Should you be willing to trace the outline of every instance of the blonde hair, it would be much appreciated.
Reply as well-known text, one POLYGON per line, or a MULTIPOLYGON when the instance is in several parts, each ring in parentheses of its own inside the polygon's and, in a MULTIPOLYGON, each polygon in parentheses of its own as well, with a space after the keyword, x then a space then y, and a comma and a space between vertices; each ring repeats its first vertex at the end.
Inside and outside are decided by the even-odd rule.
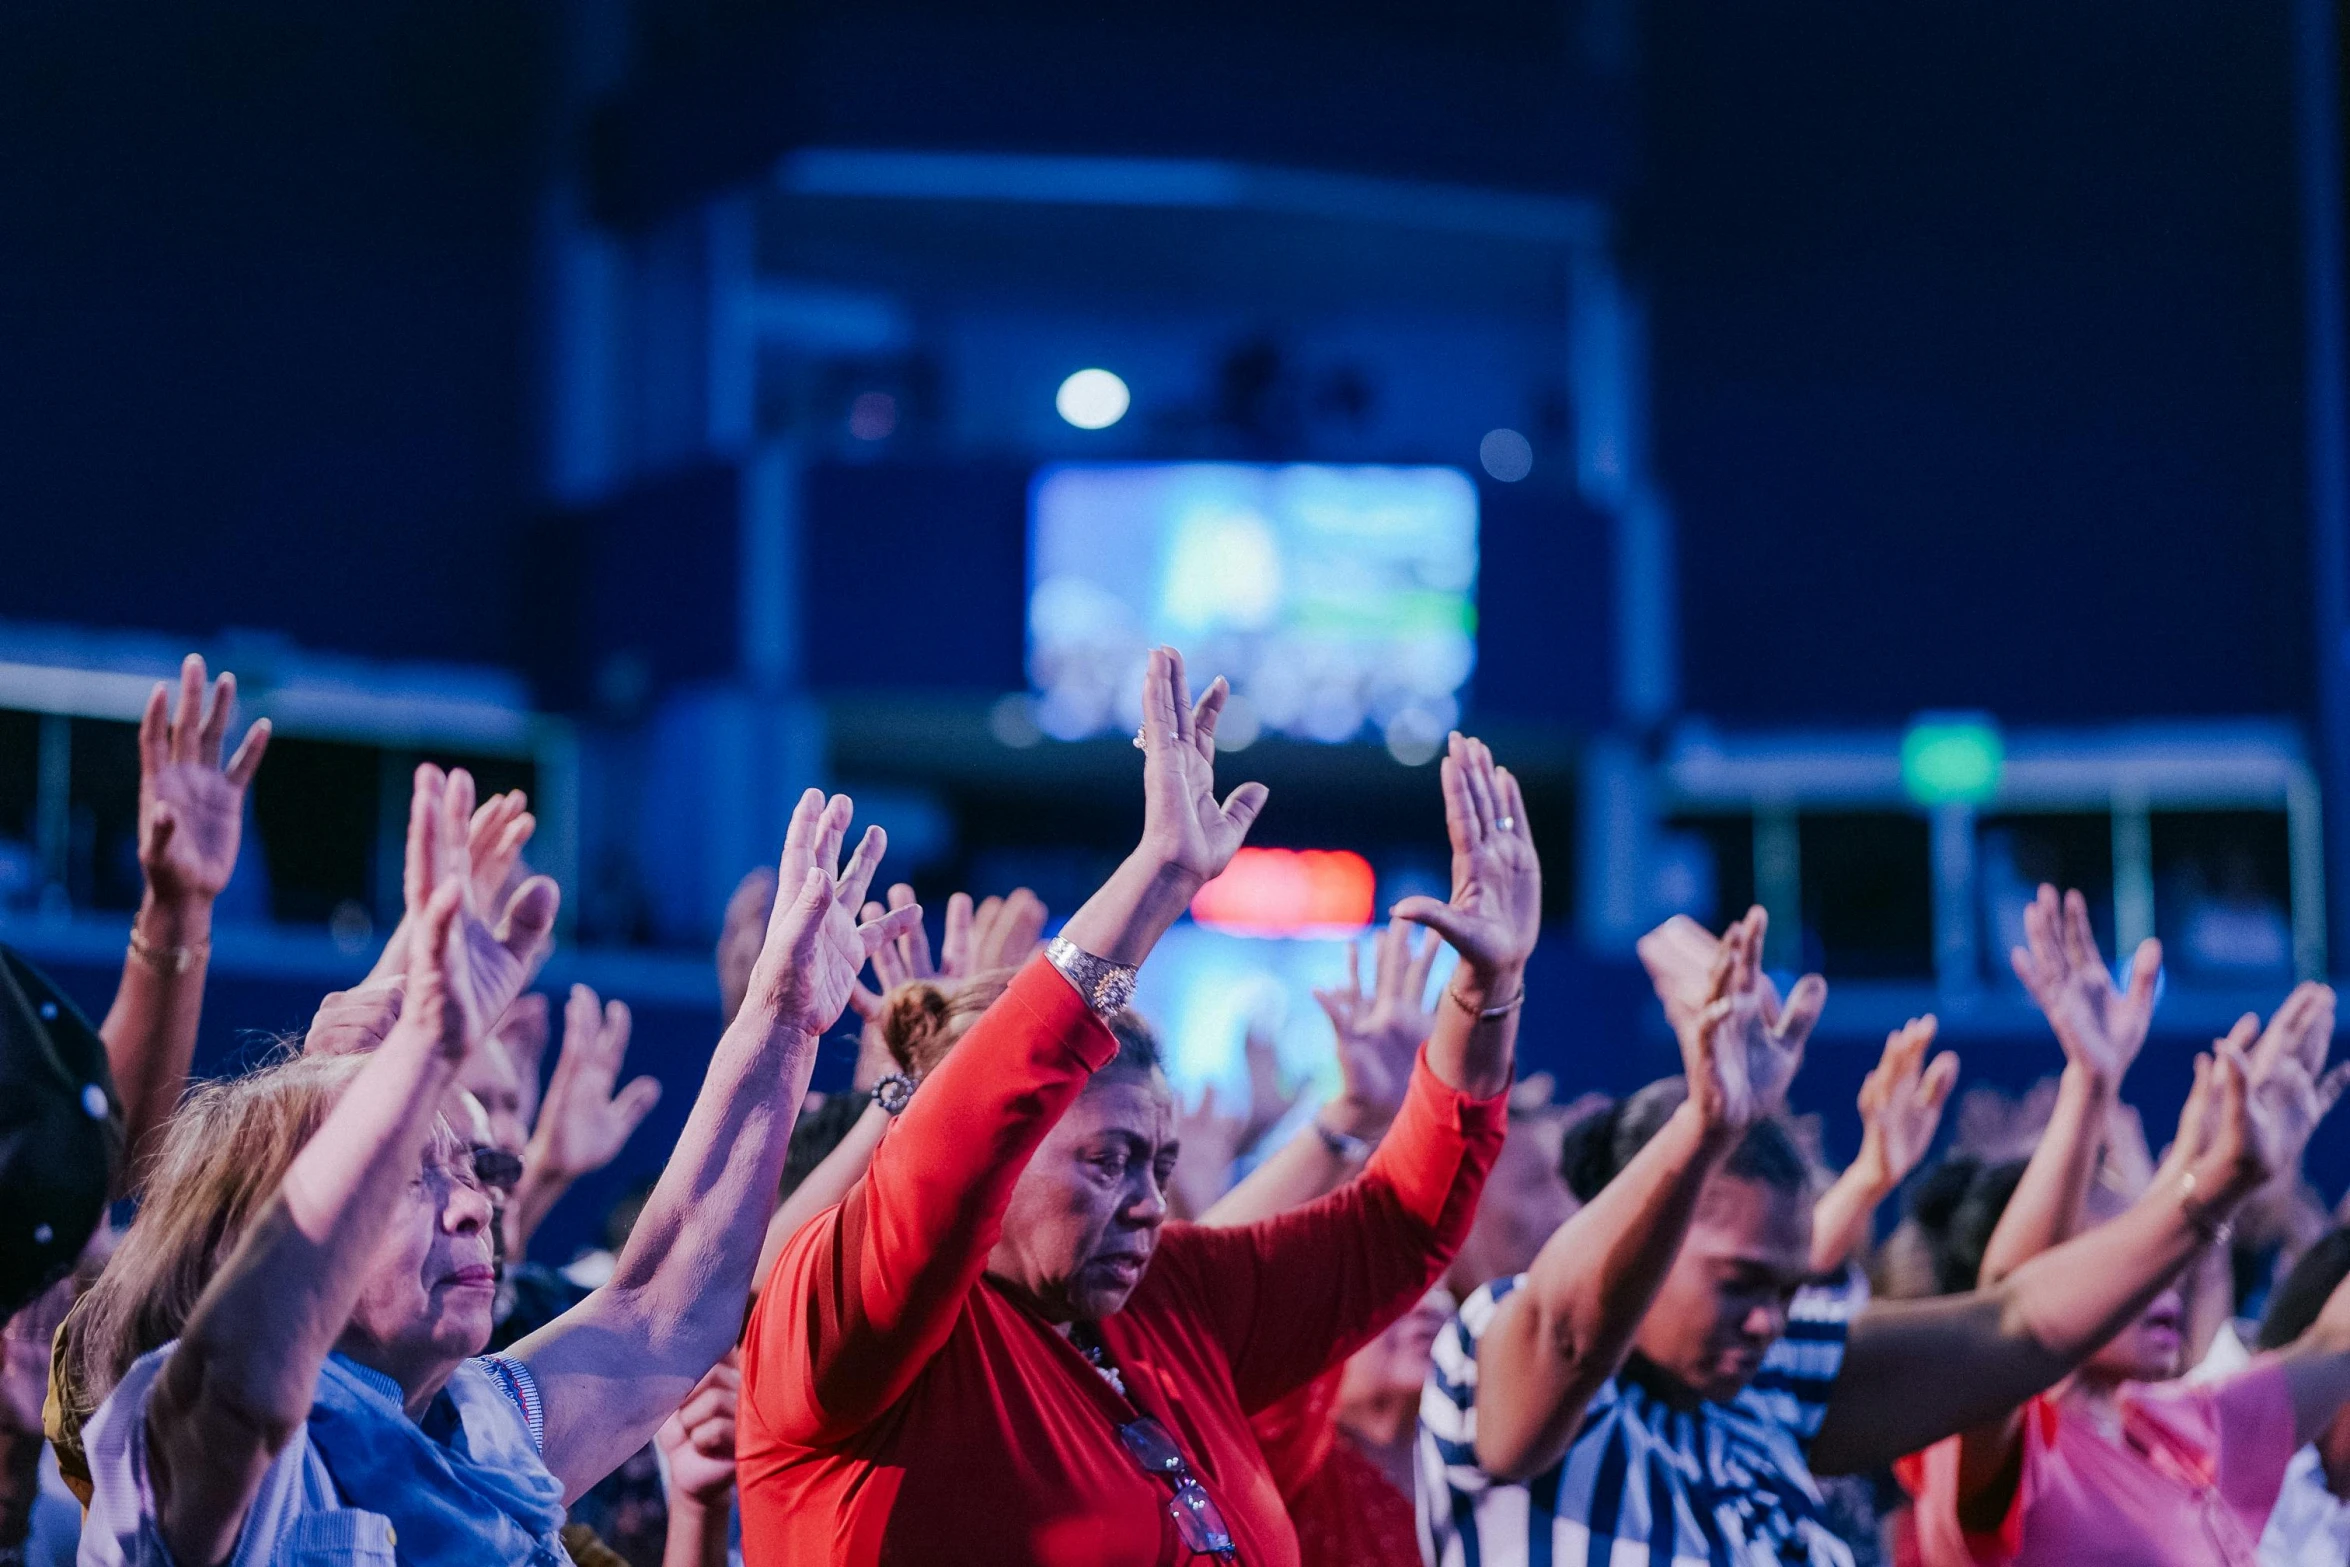
POLYGON ((78 1447, 78 1432, 139 1356, 179 1336, 208 1283, 218 1274, 263 1206, 276 1194, 296 1157, 367 1062, 365 1055, 296 1056, 241 1076, 196 1086, 173 1116, 149 1171, 139 1214, 97 1280, 77 1301, 61 1329, 54 1363, 55 1437, 78 1447))
POLYGON ((1005 992, 1018 970, 1006 968, 973 975, 954 983, 950 990, 933 980, 915 980, 889 990, 878 1026, 882 1040, 900 1071, 918 1081, 936 1068, 970 1027, 1005 992))

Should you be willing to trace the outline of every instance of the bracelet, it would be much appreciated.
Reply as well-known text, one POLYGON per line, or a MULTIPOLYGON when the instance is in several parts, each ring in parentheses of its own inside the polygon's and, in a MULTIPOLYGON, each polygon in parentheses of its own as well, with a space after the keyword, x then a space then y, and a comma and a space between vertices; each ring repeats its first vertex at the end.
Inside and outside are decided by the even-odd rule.
POLYGON ((876 1081, 873 1088, 873 1102, 894 1119, 907 1107, 915 1090, 915 1080, 903 1073, 892 1072, 883 1076, 876 1081))
POLYGON ((1445 995, 1464 1011, 1480 1022, 1489 1022, 1505 1017, 1518 1010, 1525 998, 1525 988, 1522 982, 1520 989, 1508 1002, 1479 1010, 1461 997, 1451 985, 1445 986, 1445 995))
POLYGON ((128 953, 161 973, 179 977, 209 957, 209 942, 157 948, 141 938, 134 923, 129 935, 128 953))
POLYGON ((1371 1140, 1338 1131, 1321 1122, 1317 1116, 1312 1122, 1315 1131, 1328 1152, 1343 1163, 1357 1163, 1368 1159, 1375 1146, 1371 1140))
POLYGON ((1045 948, 1044 958, 1073 986, 1095 1014, 1105 1020, 1127 1009, 1135 989, 1138 971, 1135 965, 1117 964, 1084 951, 1064 937, 1055 937, 1045 948))
POLYGON ((2199 1210, 2193 1202, 2198 1182, 2195 1173, 2191 1170, 2183 1172, 2180 1179, 2178 1197, 2183 1216, 2207 1245, 2225 1246, 2233 1239, 2234 1222, 2227 1218, 2214 1219, 2207 1211, 2199 1210))

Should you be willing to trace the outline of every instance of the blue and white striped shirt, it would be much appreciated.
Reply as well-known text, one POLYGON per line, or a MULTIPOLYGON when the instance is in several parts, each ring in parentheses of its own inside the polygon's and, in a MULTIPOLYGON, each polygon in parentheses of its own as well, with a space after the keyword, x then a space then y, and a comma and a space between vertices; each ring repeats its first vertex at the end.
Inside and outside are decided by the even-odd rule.
POLYGON ((1437 1567, 1828 1567, 1852 1567, 1852 1554, 1826 1523, 1803 1449, 1818 1430, 1864 1290, 1808 1289, 1798 1294, 1786 1337, 1772 1348, 1755 1380, 1731 1402, 1677 1410, 1636 1380, 1619 1374, 1595 1394, 1561 1463, 1522 1485, 1493 1480, 1478 1467, 1474 1451, 1478 1344, 1500 1301, 1524 1281, 1521 1274, 1479 1289, 1439 1334, 1421 1408, 1416 1488, 1423 1559, 1437 1567))

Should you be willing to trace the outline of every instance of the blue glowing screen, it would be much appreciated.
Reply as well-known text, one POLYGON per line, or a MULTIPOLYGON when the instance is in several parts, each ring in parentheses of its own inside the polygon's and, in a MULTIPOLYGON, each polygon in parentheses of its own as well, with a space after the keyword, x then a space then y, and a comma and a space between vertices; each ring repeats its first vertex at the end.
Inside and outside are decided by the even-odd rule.
POLYGON ((1133 729, 1139 722, 1139 680, 1148 647, 1167 642, 1184 652, 1195 692, 1222 673, 1235 691, 1219 737, 1241 745, 1262 731, 1334 743, 1372 735, 1422 760, 1458 720, 1460 694, 1475 665, 1478 500, 1473 482, 1455 467, 1181 464, 1057 464, 1038 471, 1031 492, 1027 665, 1043 732, 1064 739, 1133 729))

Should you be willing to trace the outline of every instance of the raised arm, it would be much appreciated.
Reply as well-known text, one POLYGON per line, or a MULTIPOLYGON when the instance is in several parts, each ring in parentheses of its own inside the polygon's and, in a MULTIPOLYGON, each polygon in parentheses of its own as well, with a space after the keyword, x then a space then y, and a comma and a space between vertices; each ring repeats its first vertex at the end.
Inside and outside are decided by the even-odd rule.
MULTIPOLYGON (((375 1251, 419 1175, 432 1127, 465 1059, 496 1015, 482 1006, 482 981, 459 926, 463 891, 462 834, 472 786, 463 773, 447 779, 429 765, 418 769, 409 833, 406 887, 412 934, 404 1011, 382 1046, 371 1054, 196 1305, 146 1407, 147 1449, 153 1461, 160 1527, 173 1561, 225 1561, 269 1463, 308 1416, 320 1367, 348 1322, 375 1251)), ((447 1170, 424 1168, 426 1186, 455 1179, 447 1170)))
POLYGON ((1426 1001, 1429 978, 1441 941, 1429 934, 1415 954, 1410 943, 1409 922, 1398 915, 1375 938, 1374 989, 1367 995, 1361 987, 1359 946, 1349 943, 1346 987, 1313 992, 1334 1027, 1340 1092, 1316 1111, 1313 1121, 1258 1164, 1251 1174, 1207 1208, 1198 1222, 1221 1227, 1249 1224, 1313 1201, 1356 1175, 1399 1111, 1416 1055, 1433 1030, 1438 1016, 1426 1001))
POLYGON ((1960 1064, 1957 1055, 1946 1051, 1926 1065, 1925 1056, 1935 1037, 1937 1022, 1932 1016, 1911 1020, 1890 1035, 1878 1066, 1864 1082, 1857 1101, 1865 1129, 1859 1155, 1813 1206, 1813 1274, 1826 1275, 1841 1269, 1853 1252, 1868 1243, 1874 1211, 1918 1165, 1931 1145, 1960 1064))
POLYGON ((887 842, 879 827, 869 828, 844 870, 835 871, 851 818, 851 801, 809 789, 794 812, 778 872, 781 888, 743 1006, 722 1037, 684 1129, 606 1284, 514 1348, 538 1379, 545 1407, 544 1460, 575 1498, 637 1450, 735 1340, 796 1114, 807 1087, 818 1039, 844 1012, 856 976, 872 949, 921 917, 912 906, 860 926, 855 915, 887 842))
MULTIPOLYGON (((864 1425, 902 1394, 945 1340, 966 1297, 983 1274, 1015 1182, 1034 1151, 1096 1070, 1115 1055, 1115 1040, 1069 981, 1047 962, 1032 962, 926 1080, 879 1148, 851 1198, 790 1238, 752 1317, 746 1349, 746 1398, 775 1432, 798 1443, 834 1440, 864 1425)), ((1227 690, 1220 678, 1192 705, 1178 654, 1160 648, 1151 653, 1144 691, 1144 830, 1136 850, 1066 924, 1061 937, 1081 953, 1112 965, 1138 966, 1202 885, 1229 861, 1265 800, 1262 785, 1242 784, 1220 805, 1213 793, 1214 730, 1227 690)))
POLYGON ((170 711, 165 683, 155 684, 139 728, 140 779, 137 848, 144 886, 118 991, 100 1030, 125 1114, 124 1188, 133 1190, 156 1135, 180 1102, 194 1049, 209 958, 214 903, 236 867, 246 793, 272 733, 267 718, 254 722, 224 767, 221 758, 237 691, 234 674, 223 672, 207 694, 205 661, 192 653, 182 665, 178 710, 170 711))
POLYGON ((2013 969, 2049 1022, 2067 1058, 2051 1120, 1986 1247, 1980 1283, 1995 1285, 2022 1263, 2075 1234, 2090 1184, 2097 1173, 2120 1083, 2142 1047, 2151 1023, 2161 959, 2160 943, 2149 939, 2135 953, 2127 990, 2115 987, 2098 950, 2082 894, 2073 890, 2060 902, 2054 887, 2043 885, 2025 915, 2026 945, 2010 954, 2013 969))
POLYGON ((1758 907, 1726 932, 1715 955, 1707 993, 1689 1006, 1667 995, 1689 1084, 1689 1097, 1662 1129, 1600 1193, 1544 1244, 1522 1287, 1505 1297, 1480 1344, 1475 1430, 1478 1463, 1496 1477, 1518 1481, 1545 1471, 1565 1453, 1589 1401, 1619 1369, 1691 1223, 1702 1187, 1756 1121, 1781 1106, 1827 992, 1818 975, 1804 976, 1781 1012, 1759 966, 1766 917, 1758 907))
MULTIPOLYGON (((1850 1472, 1889 1462, 1956 1433, 1995 1423, 2071 1371, 2145 1308, 2220 1231, 2236 1208, 2267 1179, 2278 1153, 2277 1134, 2249 1100, 2243 1051, 2249 1032, 2197 1061, 2197 1080, 2172 1151, 2151 1189, 2124 1214, 2022 1264, 2000 1284, 1964 1295, 1872 1305, 1857 1320, 1810 1461, 1820 1473, 1850 1472)), ((1976 1489, 1995 1480, 2005 1465, 1988 1449, 1964 1467, 1976 1489)))

